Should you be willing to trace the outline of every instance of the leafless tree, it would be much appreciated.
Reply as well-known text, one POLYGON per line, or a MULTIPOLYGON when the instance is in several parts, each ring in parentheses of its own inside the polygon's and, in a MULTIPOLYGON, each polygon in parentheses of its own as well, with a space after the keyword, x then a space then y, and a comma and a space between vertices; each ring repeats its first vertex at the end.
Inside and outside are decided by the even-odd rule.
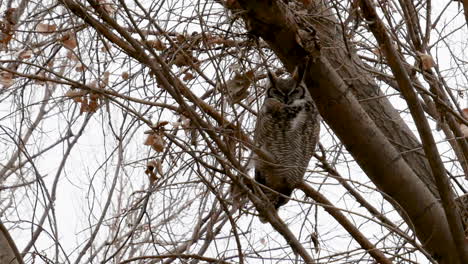
POLYGON ((465 51, 467 44, 467 1, 361 1, 311 0, 292 1, 266 0, 164 1, 76 0, 42 1, 8 0, 0 2, 0 144, 0 259, 4 263, 217 263, 468 263, 468 245, 465 231, 468 212, 464 207, 468 170, 467 112, 468 58, 465 51), (267 68, 284 77, 297 67, 306 69, 305 81, 323 119, 319 147, 308 168, 305 179, 288 204, 276 212, 263 195, 254 191, 256 183, 252 181, 252 153, 274 162, 269 155, 256 147, 252 140, 254 124, 264 96, 267 68), (268 220, 268 224, 259 223, 258 214, 268 220))

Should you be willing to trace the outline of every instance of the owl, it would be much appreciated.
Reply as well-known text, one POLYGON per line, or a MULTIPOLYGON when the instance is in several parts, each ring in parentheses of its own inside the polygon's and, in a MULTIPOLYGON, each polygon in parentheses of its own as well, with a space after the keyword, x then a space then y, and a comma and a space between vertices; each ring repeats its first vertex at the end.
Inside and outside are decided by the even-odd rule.
POLYGON ((308 164, 314 152, 319 135, 320 125, 320 118, 316 107, 306 87, 302 80, 304 73, 298 74, 297 68, 291 78, 280 79, 268 71, 269 83, 265 100, 259 112, 256 123, 254 139, 257 147, 274 157, 275 165, 263 160, 255 156, 255 180, 260 183, 277 192, 277 194, 263 187, 263 191, 276 209, 287 203, 292 192, 303 179, 308 164), (280 193, 285 196, 278 195, 280 193))

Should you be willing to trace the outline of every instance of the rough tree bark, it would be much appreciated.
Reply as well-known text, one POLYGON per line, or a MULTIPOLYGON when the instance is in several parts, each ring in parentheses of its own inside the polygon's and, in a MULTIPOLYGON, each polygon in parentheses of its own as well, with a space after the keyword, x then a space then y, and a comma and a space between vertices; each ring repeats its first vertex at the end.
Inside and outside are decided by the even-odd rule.
POLYGON ((0 263, 17 264, 22 264, 23 262, 21 256, 18 251, 15 244, 8 231, 1 221, 0 222, 0 263))
POLYGON ((390 103, 382 94, 370 75, 362 69, 363 64, 348 45, 348 53, 338 27, 333 21, 333 17, 324 5, 320 5, 321 1, 315 1, 310 7, 311 19, 299 21, 283 3, 264 1, 237 1, 245 12, 243 17, 250 32, 264 39, 281 60, 289 71, 297 65, 303 64, 306 57, 312 57, 310 70, 306 78, 306 82, 323 118, 330 126, 376 186, 400 205, 404 212, 403 217, 411 222, 407 224, 412 227, 419 239, 436 260, 442 263, 462 263, 457 256, 457 251, 443 209, 438 201, 439 195, 428 163, 422 152, 408 150, 418 149, 421 145, 390 103), (368 100, 360 105, 357 100, 363 100, 376 97, 378 100, 368 100))
POLYGON ((465 18, 467 27, 468 27, 468 0, 453 0, 456 2, 461 2, 463 6, 465 18))

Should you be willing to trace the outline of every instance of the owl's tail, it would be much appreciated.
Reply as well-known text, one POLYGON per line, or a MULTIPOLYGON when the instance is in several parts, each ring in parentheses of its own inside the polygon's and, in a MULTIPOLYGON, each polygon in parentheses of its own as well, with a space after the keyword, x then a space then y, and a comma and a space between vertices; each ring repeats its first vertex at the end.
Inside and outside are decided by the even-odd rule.
MULTIPOLYGON (((290 199, 286 197, 290 197, 292 193, 293 189, 284 187, 280 190, 275 190, 278 192, 282 194, 283 195, 278 195, 278 194, 264 188, 262 189, 265 194, 273 204, 276 210, 277 209, 286 204, 289 200, 290 199)), ((268 187, 269 187, 266 181, 266 178, 260 170, 255 169, 255 180, 259 183, 268 187)))

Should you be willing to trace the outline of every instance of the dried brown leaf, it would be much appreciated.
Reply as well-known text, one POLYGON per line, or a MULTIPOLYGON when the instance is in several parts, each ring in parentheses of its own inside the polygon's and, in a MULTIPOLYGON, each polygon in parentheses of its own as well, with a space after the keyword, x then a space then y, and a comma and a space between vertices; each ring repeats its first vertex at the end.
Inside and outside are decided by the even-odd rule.
POLYGON ((251 82, 254 80, 255 76, 255 74, 253 70, 249 70, 251 71, 248 71, 244 74, 247 79, 249 79, 250 83, 251 82))
POLYGON ((66 57, 71 60, 74 61, 78 61, 78 57, 70 50, 66 53, 66 57))
POLYGON ((155 139, 154 134, 149 134, 146 139, 144 143, 144 145, 146 145, 150 146, 154 144, 155 139))
POLYGON ((254 75, 253 71, 249 71, 243 74, 236 73, 234 77, 226 82, 226 88, 229 95, 228 99, 232 103, 238 103, 244 99, 249 95, 249 93, 248 89, 254 77, 254 75))
POLYGON ((14 26, 15 25, 18 23, 18 13, 16 8, 10 8, 5 11, 4 16, 5 19, 9 24, 14 26))
POLYGON ((170 123, 167 121, 161 121, 157 123, 155 127, 154 125, 154 129, 161 130, 159 129, 164 129, 164 126, 170 123))
POLYGON ((314 232, 310 235, 311 239, 311 240, 314 246, 315 252, 318 253, 320 249, 320 245, 318 237, 318 234, 315 232, 314 232))
POLYGON ((57 26, 53 24, 49 24, 39 23, 36 27, 36 31, 41 34, 48 35, 46 34, 51 34, 57 31, 57 26))
POLYGON ((149 178, 149 180, 151 184, 157 181, 158 177, 157 176, 154 172, 152 168, 152 167, 147 166, 146 171, 145 169, 145 173, 149 178))
POLYGON ((148 166, 151 166, 156 169, 156 170, 161 176, 163 175, 162 164, 161 160, 160 159, 156 159, 151 161, 148 163, 148 166))
POLYGON ((179 33, 176 37, 176 41, 178 44, 182 44, 186 39, 186 37, 184 35, 180 34, 179 33))
POLYGON ((103 78, 101 80, 99 87, 101 89, 103 89, 108 85, 109 81, 110 72, 106 71, 105 73, 104 71, 103 78))
POLYGON ((209 35, 206 40, 206 44, 211 47, 217 44, 224 44, 225 42, 225 40, 223 38, 215 36, 209 35))
POLYGON ((84 72, 87 68, 86 66, 80 63, 79 63, 77 67, 75 67, 75 71, 78 72, 84 72))
POLYGON ((127 72, 123 72, 121 75, 122 79, 127 80, 129 79, 129 73, 127 72))
POLYGON ((152 147, 155 151, 160 152, 164 151, 165 143, 165 142, 161 134, 155 133, 153 133, 148 135, 144 143, 144 145, 148 145, 152 147))
POLYGON ((190 61, 189 57, 184 56, 182 53, 178 53, 175 57, 174 61, 173 62, 176 66, 180 67, 184 66, 188 66, 190 65, 190 61))
POLYGON ((165 143, 164 139, 163 139, 162 135, 158 134, 155 134, 154 141, 154 142, 151 146, 154 150, 158 152, 162 152, 164 151, 165 143))
POLYGON ((418 55, 421 61, 422 69, 424 70, 428 70, 433 67, 435 66, 435 62, 432 57, 431 55, 422 53, 418 53, 418 55))
POLYGON ((0 71, 0 84, 3 85, 4 88, 7 88, 13 85, 14 84, 14 80, 13 79, 14 75, 12 73, 4 71, 0 71))
POLYGON ((85 97, 83 97, 81 103, 80 114, 87 112, 89 112, 89 108, 88 99, 85 97))
POLYGON ((184 74, 183 81, 188 81, 194 79, 194 75, 191 73, 189 72, 187 72, 184 74))
POLYGON ((117 7, 112 3, 107 0, 98 0, 98 3, 100 3, 101 8, 110 15, 114 15, 117 9, 117 7))
POLYGON ((7 45, 12 38, 13 35, 11 34, 6 33, 2 32, 0 32, 0 44, 2 44, 7 45))
POLYGON ((94 113, 98 110, 100 106, 97 99, 95 98, 91 98, 93 99, 90 99, 88 106, 88 110, 90 113, 94 113))
POLYGON ((233 40, 231 40, 216 36, 208 36, 206 42, 207 45, 211 47, 215 45, 220 45, 233 46, 237 43, 233 40))
POLYGON ((463 117, 466 119, 468 119, 468 108, 464 108, 462 111, 463 117))
POLYGON ((83 98, 81 98, 87 94, 86 90, 78 89, 74 88, 76 89, 71 89, 66 92, 64 96, 65 96, 72 99, 76 102, 82 102, 83 100, 83 98))
POLYGON ((32 50, 28 49, 29 50, 24 50, 19 53, 18 58, 21 59, 27 59, 31 58, 32 54, 33 54, 32 50))
POLYGON ((102 99, 102 95, 98 93, 92 92, 89 94, 89 98, 92 100, 95 100, 102 99))
POLYGON ((151 40, 147 41, 148 45, 157 50, 162 51, 166 49, 166 47, 162 41, 158 39, 154 40, 151 40))
POLYGON ((69 33, 64 34, 61 39, 62 44, 67 48, 71 50, 77 47, 77 42, 75 36, 75 34, 71 32, 67 32, 69 33))
POLYGON ((160 160, 158 159, 153 160, 149 161, 146 167, 145 173, 147 174, 151 183, 152 183, 156 182, 159 178, 157 177, 156 172, 160 175, 162 176, 162 164, 160 160), (156 168, 156 171, 155 170, 156 168))

